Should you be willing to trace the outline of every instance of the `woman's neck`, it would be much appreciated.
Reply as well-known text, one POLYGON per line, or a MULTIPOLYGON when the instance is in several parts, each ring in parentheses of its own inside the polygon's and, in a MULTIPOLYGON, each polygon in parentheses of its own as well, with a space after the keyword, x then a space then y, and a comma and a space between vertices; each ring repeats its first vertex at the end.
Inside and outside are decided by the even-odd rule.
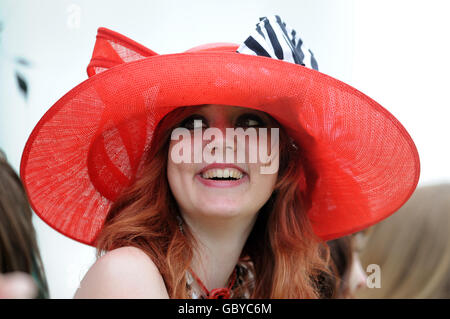
POLYGON ((215 216, 210 219, 195 220, 195 222, 185 216, 186 223, 188 224, 198 244, 198 248, 194 249, 194 253, 191 268, 200 279, 209 291, 216 288, 226 287, 228 284, 228 280, 234 269, 238 261, 246 241, 256 220, 257 215, 253 216, 236 217, 219 219, 215 216))

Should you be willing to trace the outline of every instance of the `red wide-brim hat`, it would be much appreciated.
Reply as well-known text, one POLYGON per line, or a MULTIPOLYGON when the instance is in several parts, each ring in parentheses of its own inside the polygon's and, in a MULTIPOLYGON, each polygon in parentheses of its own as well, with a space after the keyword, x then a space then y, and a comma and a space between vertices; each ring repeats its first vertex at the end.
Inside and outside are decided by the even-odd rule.
POLYGON ((236 53, 237 45, 215 44, 200 46, 183 53, 159 55, 122 35, 104 28, 99 28, 93 56, 88 68, 89 79, 76 86, 53 105, 39 121, 26 144, 21 163, 21 175, 33 209, 48 225, 70 238, 93 246, 111 205, 124 188, 128 186, 139 169, 156 125, 165 115, 179 107, 208 104, 216 104, 246 107, 266 112, 278 121, 304 151, 318 176, 312 194, 312 206, 307 212, 316 234, 324 240, 329 240, 361 230, 389 216, 405 203, 416 187, 419 177, 419 157, 413 141, 399 121, 377 102, 345 83, 305 66, 268 57, 236 53))

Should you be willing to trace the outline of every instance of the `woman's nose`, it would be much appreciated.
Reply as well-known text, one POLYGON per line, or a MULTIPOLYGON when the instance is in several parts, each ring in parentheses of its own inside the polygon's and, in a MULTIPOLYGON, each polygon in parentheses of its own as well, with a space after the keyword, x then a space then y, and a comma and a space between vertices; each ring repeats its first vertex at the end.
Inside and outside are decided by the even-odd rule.
POLYGON ((236 151, 236 147, 234 141, 234 137, 227 136, 227 134, 226 130, 222 130, 218 128, 220 133, 222 134, 215 134, 213 140, 211 141, 206 141, 206 143, 205 147, 208 148, 212 155, 215 155, 217 151, 225 155, 226 155, 227 152, 231 152, 233 155, 233 159, 234 157, 234 152, 236 151))

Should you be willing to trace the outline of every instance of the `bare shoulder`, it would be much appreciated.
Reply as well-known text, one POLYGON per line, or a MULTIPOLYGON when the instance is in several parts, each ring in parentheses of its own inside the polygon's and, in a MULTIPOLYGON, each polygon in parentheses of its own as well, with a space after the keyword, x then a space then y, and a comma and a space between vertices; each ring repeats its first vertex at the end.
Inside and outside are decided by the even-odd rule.
POLYGON ((74 297, 75 298, 158 298, 168 298, 168 294, 162 277, 157 267, 148 255, 138 248, 132 247, 123 247, 110 251, 98 259, 85 275, 74 297))

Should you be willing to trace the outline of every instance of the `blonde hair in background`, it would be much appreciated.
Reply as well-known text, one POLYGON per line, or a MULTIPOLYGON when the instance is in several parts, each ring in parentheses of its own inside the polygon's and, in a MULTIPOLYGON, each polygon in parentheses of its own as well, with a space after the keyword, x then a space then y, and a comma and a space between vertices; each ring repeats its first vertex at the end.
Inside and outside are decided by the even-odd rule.
POLYGON ((381 288, 365 288, 357 294, 357 298, 450 298, 450 184, 441 184, 421 187, 417 189, 408 202, 397 212, 387 219, 372 227, 372 231, 365 247, 361 254, 362 264, 366 266, 370 264, 379 264, 381 271, 381 288))

